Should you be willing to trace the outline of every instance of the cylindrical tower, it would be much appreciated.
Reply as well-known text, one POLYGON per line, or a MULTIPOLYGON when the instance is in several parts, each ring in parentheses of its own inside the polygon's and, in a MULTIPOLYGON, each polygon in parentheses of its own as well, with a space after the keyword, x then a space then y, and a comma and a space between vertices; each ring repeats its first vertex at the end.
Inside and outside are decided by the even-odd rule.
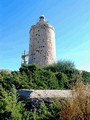
POLYGON ((29 34, 30 32, 30 37, 29 52, 29 64, 33 64, 34 63, 39 65, 43 67, 44 66, 46 66, 52 64, 56 62, 56 55, 55 40, 55 29, 50 25, 49 25, 47 21, 46 21, 44 16, 40 16, 39 18, 39 22, 35 23, 37 24, 32 26, 31 27, 29 34))

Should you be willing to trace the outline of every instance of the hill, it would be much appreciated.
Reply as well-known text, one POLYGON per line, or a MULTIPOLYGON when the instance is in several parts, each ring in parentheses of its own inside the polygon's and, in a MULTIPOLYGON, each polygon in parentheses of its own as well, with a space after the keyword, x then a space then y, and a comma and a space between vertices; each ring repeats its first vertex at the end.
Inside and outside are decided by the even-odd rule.
MULTIPOLYGON (((0 71, 0 116, 1 120, 23 120, 41 120, 41 118, 47 120, 58 120, 58 114, 60 106, 60 103, 62 107, 62 105, 68 103, 63 101, 61 102, 57 101, 57 100, 54 102, 49 104, 48 107, 47 107, 45 103, 42 102, 40 106, 41 106, 37 111, 35 107, 33 113, 29 103, 26 101, 20 100, 20 99, 17 94, 17 90, 22 89, 36 89, 45 90, 50 89, 57 90, 69 89, 79 81, 80 83, 81 81, 85 84, 90 84, 90 72, 88 72, 84 71, 80 73, 79 70, 77 70, 72 62, 68 61, 61 61, 56 64, 52 65, 42 68, 37 65, 33 64, 34 65, 28 65, 24 64, 20 67, 19 71, 10 71, 12 72, 6 71, 0 71), (29 104, 29 109, 28 107, 29 104), (56 105, 57 104, 59 105, 56 105)), ((88 120, 87 118, 86 120, 88 120)))

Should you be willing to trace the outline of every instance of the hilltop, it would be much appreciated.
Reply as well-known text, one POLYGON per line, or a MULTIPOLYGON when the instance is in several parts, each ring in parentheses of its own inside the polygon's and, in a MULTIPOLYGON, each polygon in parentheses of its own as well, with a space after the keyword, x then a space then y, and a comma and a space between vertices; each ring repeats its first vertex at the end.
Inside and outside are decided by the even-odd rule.
MULTIPOLYGON (((68 61, 61 61, 56 64, 51 65, 46 67, 41 68, 40 66, 36 65, 35 64, 31 65, 22 64, 22 65, 18 71, 11 71, 1 70, 0 73, 0 118, 3 120, 7 119, 8 120, 12 119, 13 120, 41 120, 41 118, 47 120, 58 120, 58 113, 61 109, 60 105, 61 107, 64 103, 65 106, 66 102, 68 105, 68 101, 67 100, 63 101, 63 100, 58 101, 58 100, 51 102, 51 100, 49 101, 49 105, 46 100, 44 104, 44 102, 42 99, 41 103, 38 103, 38 101, 34 99, 36 107, 39 104, 39 108, 33 108, 33 112, 32 110, 33 104, 31 104, 31 102, 27 100, 23 100, 18 97, 17 92, 18 90, 22 89, 26 89, 33 90, 31 89, 38 90, 66 90, 71 89, 77 82, 81 82, 85 85, 81 85, 85 87, 82 87, 80 85, 80 88, 79 92, 83 91, 81 89, 84 88, 86 91, 85 86, 86 84, 90 85, 90 72, 83 71, 81 72, 75 68, 75 66, 72 62, 68 61), (43 117, 42 115, 43 113, 43 117)), ((88 112, 86 115, 88 116, 88 112)), ((86 97, 85 100, 87 100, 86 97)), ((79 85, 78 88, 79 90, 79 85)), ((82 93, 81 96, 82 98, 82 93)))

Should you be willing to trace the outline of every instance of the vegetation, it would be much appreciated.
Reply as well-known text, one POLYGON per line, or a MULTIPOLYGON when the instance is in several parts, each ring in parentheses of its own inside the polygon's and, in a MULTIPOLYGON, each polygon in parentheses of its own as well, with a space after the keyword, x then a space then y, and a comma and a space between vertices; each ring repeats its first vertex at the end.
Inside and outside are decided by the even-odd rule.
POLYGON ((89 84, 85 85, 81 82, 77 82, 73 88, 72 91, 72 98, 71 98, 67 100, 67 104, 63 106, 60 112, 60 116, 59 120, 90 120, 90 86, 89 84))
POLYGON ((90 73, 85 71, 84 71, 81 73, 77 70, 72 62, 68 61, 61 61, 56 64, 42 68, 36 65, 27 65, 23 64, 19 70, 20 71, 12 71, 11 73, 7 71, 1 71, 0 74, 0 120, 60 120, 89 120, 90 118, 90 96, 86 96, 85 91, 88 91, 88 94, 90 89, 89 83, 90 85, 90 73), (36 108, 32 113, 31 110, 27 108, 27 101, 20 100, 18 95, 17 94, 17 90, 22 89, 69 89, 74 85, 72 96, 73 96, 72 99, 62 101, 57 99, 53 100, 53 102, 47 106, 46 105, 43 101, 40 106, 42 106, 37 110, 36 108), (80 84, 77 82, 78 80, 80 83, 80 84))

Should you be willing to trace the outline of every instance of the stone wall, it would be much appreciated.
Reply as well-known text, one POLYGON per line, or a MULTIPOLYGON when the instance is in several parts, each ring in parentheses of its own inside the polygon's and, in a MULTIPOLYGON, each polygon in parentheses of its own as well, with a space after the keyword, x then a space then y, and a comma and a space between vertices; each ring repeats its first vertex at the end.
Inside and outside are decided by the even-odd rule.
POLYGON ((19 95, 23 98, 28 99, 33 99, 38 98, 36 99, 41 99, 44 98, 42 99, 49 98, 55 98, 53 97, 60 98, 68 98, 72 96, 72 91, 70 90, 30 90, 26 89, 22 89, 18 91, 19 95))
POLYGON ((34 90, 22 89, 18 91, 18 93, 21 99, 22 101, 22 99, 27 101, 26 104, 26 108, 31 111, 34 111, 35 108, 38 108, 36 109, 40 108, 41 103, 44 102, 48 109, 48 107, 52 102, 53 104, 53 100, 57 99, 55 98, 60 98, 57 100, 60 100, 60 102, 64 102, 66 99, 71 97, 71 90, 34 90))

